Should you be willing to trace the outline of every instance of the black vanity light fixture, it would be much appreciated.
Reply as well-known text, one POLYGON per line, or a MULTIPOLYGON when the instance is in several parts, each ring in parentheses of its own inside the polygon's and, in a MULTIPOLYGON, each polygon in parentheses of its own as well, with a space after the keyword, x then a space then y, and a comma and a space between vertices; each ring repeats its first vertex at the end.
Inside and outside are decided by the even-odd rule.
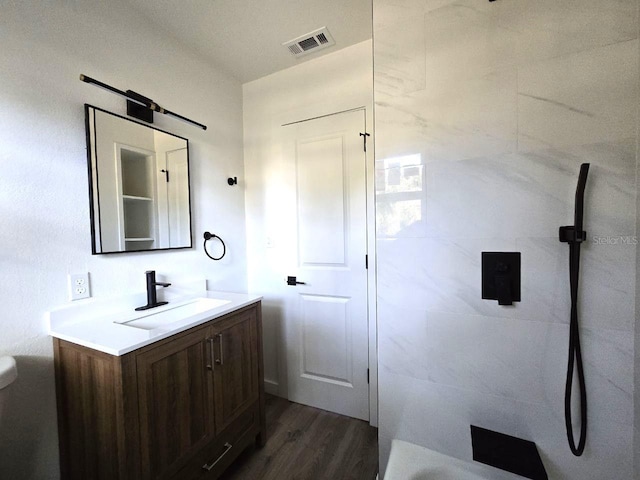
POLYGON ((92 84, 127 99, 127 114, 134 117, 149 123, 153 123, 153 112, 161 113, 206 130, 207 126, 163 108, 155 102, 150 99, 130 90, 123 91, 80 73, 80 80, 86 83, 92 84))

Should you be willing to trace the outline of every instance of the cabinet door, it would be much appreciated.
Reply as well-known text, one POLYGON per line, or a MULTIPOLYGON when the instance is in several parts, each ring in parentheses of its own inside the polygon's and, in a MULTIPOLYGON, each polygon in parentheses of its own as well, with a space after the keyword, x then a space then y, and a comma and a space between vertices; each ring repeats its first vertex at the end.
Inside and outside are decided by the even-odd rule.
POLYGON ((145 479, 167 478, 179 469, 214 437, 214 419, 211 402, 212 394, 212 364, 213 344, 210 328, 202 328, 179 336, 171 341, 138 355, 137 360, 142 474, 145 479))
POLYGON ((245 408, 258 399, 259 391, 258 379, 259 375, 258 364, 258 336, 256 310, 253 308, 213 325, 216 346, 215 353, 214 383, 215 425, 217 435, 243 412, 245 408))

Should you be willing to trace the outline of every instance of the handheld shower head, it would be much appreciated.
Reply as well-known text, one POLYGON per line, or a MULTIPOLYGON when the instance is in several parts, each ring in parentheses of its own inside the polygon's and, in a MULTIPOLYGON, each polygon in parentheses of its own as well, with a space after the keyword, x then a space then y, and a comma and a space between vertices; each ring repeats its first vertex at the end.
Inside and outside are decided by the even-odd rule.
POLYGON ((590 163, 582 163, 580 169, 576 191, 575 200, 575 212, 574 225, 577 232, 581 232, 583 225, 584 194, 590 163))

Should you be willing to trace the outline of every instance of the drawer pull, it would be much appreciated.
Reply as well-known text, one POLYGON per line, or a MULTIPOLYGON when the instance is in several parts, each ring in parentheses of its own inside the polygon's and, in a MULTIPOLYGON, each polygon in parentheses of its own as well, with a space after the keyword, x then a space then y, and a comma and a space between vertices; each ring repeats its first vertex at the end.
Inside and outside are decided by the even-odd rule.
POLYGON ((225 450, 214 462, 209 465, 207 464, 203 465, 203 469, 208 471, 212 470, 219 461, 231 450, 232 446, 230 443, 226 442, 224 445, 225 450))

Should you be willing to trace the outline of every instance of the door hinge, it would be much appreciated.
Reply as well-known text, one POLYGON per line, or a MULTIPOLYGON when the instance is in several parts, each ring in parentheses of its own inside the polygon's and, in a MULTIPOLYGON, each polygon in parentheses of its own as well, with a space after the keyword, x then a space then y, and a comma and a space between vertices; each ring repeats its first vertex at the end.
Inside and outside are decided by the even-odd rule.
POLYGON ((370 382, 370 371, 371 370, 367 369, 367 384, 371 383, 370 382))
POLYGON ((365 269, 368 269, 368 254, 366 254, 365 257, 365 269))
POLYGON ((363 144, 364 152, 368 151, 367 150, 367 137, 371 136, 369 135, 371 134, 365 132, 363 133, 358 134, 363 137, 363 144))

